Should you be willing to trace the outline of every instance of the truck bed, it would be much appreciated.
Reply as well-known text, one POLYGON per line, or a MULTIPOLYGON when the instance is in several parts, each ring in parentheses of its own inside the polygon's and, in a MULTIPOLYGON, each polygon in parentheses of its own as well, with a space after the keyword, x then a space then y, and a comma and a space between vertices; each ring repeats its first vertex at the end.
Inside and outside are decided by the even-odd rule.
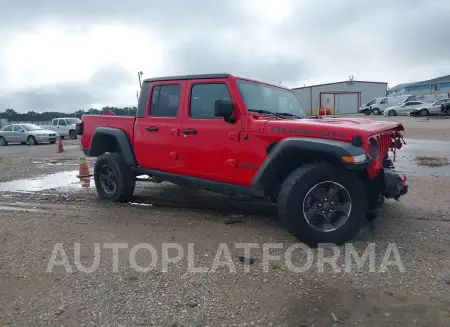
POLYGON ((133 144, 134 124, 135 120, 135 116, 117 116, 95 115, 83 115, 81 120, 83 124, 83 134, 81 137, 81 144, 84 149, 89 148, 90 143, 92 136, 94 132, 97 127, 108 127, 117 128, 123 130, 126 134, 131 145, 133 144))

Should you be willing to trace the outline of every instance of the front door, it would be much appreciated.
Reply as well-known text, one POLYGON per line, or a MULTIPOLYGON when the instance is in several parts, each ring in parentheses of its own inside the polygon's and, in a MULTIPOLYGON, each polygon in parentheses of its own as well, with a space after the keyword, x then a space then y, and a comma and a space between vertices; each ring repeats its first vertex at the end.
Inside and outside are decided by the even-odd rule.
POLYGON ((147 98, 150 98, 149 104, 145 111, 144 117, 136 119, 134 130, 134 151, 137 161, 141 167, 149 169, 160 170, 166 172, 175 172, 181 164, 178 153, 180 140, 181 114, 180 105, 186 82, 182 81, 180 82, 160 82, 149 87, 147 98))
POLYGON ((233 123, 226 122, 222 117, 214 117, 215 99, 231 99, 229 88, 226 79, 215 79, 206 81, 202 80, 197 81, 192 80, 187 83, 188 95, 185 100, 186 111, 184 109, 181 130, 182 135, 180 155, 185 165, 185 174, 195 177, 223 182, 229 182, 237 175, 240 121, 233 123))
POLYGON ((19 125, 14 125, 13 129, 14 141, 12 142, 25 142, 27 141, 27 137, 24 129, 19 125))

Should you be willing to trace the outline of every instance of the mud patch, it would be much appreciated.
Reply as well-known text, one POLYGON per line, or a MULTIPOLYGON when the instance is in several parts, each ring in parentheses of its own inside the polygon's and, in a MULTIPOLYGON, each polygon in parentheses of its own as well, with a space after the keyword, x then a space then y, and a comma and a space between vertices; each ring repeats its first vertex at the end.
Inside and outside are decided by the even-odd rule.
POLYGON ((449 162, 447 158, 443 157, 423 156, 418 156, 414 158, 414 160, 418 166, 428 167, 432 168, 436 168, 446 166, 450 165, 449 164, 449 162))

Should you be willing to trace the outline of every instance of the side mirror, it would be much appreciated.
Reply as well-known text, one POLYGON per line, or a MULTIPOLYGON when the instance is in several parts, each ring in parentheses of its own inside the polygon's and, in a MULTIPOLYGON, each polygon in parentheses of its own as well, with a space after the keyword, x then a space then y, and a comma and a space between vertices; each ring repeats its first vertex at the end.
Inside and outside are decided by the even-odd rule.
POLYGON ((223 117, 224 119, 228 119, 233 115, 234 111, 234 105, 232 101, 231 100, 217 99, 215 101, 214 115, 217 117, 223 117))

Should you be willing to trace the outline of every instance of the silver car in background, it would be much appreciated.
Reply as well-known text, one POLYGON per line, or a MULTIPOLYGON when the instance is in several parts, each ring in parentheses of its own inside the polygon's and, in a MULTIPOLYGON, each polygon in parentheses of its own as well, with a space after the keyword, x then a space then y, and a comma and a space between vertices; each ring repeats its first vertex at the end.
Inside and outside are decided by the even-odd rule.
POLYGON ((436 115, 440 115, 441 113, 441 105, 444 104, 450 103, 450 99, 440 99, 432 103, 428 103, 424 106, 410 112, 410 116, 421 116, 436 115))
POLYGON ((401 104, 394 106, 389 107, 384 110, 384 115, 393 116, 409 116, 409 113, 414 111, 417 109, 422 108, 430 104, 425 102, 419 101, 408 101, 401 104))
POLYGON ((49 130, 43 129, 37 125, 31 124, 12 124, 4 127, 0 132, 0 146, 8 145, 8 143, 19 143, 26 144, 35 145, 39 143, 47 142, 53 144, 56 142, 57 137, 57 133, 53 131, 49 130))

